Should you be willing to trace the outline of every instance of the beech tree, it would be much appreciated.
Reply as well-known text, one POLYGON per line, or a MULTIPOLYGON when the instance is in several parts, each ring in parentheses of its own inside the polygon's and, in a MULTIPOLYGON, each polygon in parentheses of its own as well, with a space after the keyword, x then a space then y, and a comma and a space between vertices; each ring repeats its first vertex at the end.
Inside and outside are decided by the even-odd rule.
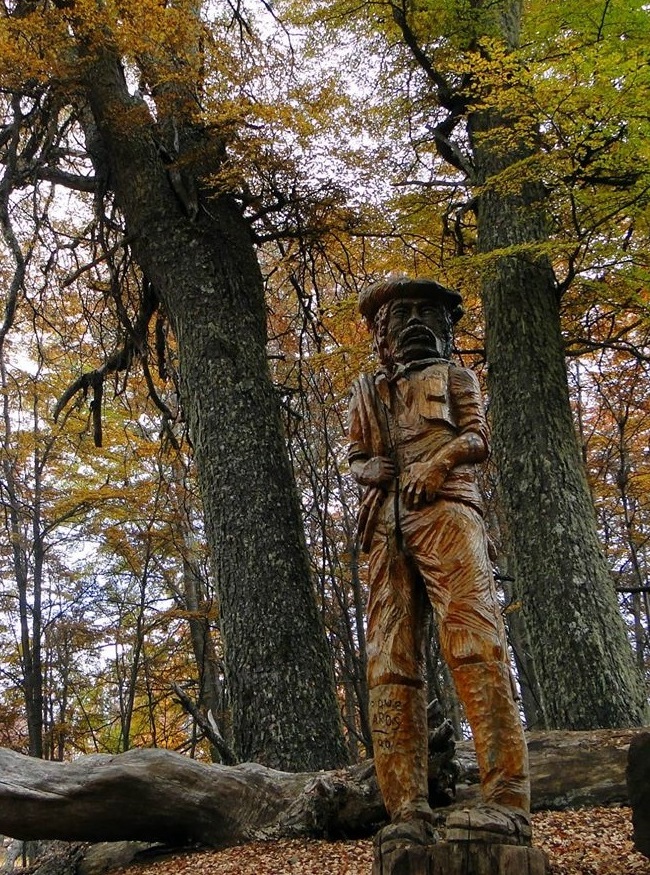
MULTIPOLYGON (((617 605, 615 589, 602 551, 569 401, 562 316, 569 300, 593 278, 611 270, 627 278, 621 283, 648 283, 629 250, 644 251, 648 201, 644 151, 645 121, 638 109, 647 94, 647 72, 638 49, 647 37, 647 16, 638 4, 623 11, 606 2, 555 4, 546 2, 426 3, 400 1, 368 4, 318 5, 317 14, 342 33, 340 44, 353 32, 356 59, 365 47, 381 60, 364 75, 378 77, 364 98, 374 121, 373 134, 381 138, 381 123, 395 131, 393 178, 406 195, 392 200, 395 227, 413 239, 413 262, 427 270, 426 222, 435 210, 443 211, 445 225, 437 260, 447 281, 465 288, 480 284, 485 324, 485 347, 494 453, 516 593, 523 605, 542 694, 541 713, 549 727, 582 728, 643 723, 647 713, 646 690, 634 662, 617 605), (449 260, 450 248, 463 257, 455 266, 449 260)), ((382 140, 384 157, 391 141, 382 140)))
MULTIPOLYGON (((643 723, 647 713, 646 692, 629 647, 609 572, 599 545, 593 507, 576 438, 569 400, 560 315, 561 290, 547 254, 535 252, 535 246, 548 240, 544 186, 526 173, 518 185, 512 178, 536 152, 535 139, 525 132, 533 120, 520 116, 516 103, 505 96, 505 105, 488 99, 489 106, 470 107, 467 118, 477 186, 482 187, 477 206, 478 251, 498 254, 484 273, 483 292, 490 396, 500 491, 506 516, 517 587, 523 598, 548 725, 557 728, 611 727, 643 723), (517 132, 516 142, 503 141, 503 131, 514 124, 517 132)), ((510 49, 518 45, 521 25, 519 4, 504 4, 488 22, 510 49)), ((490 63, 490 49, 479 52, 490 63)))
MULTIPOLYGON (((247 179, 252 154, 264 155, 265 101, 247 93, 247 80, 256 77, 252 30, 241 11, 181 2, 160 5, 45 2, 4 3, 0 32, 4 121, 1 138, 5 193, 33 186, 66 187, 92 195, 99 260, 111 265, 111 253, 131 253, 144 278, 130 299, 120 294, 120 275, 112 272, 108 293, 123 321, 113 329, 114 349, 91 373, 83 374, 62 401, 70 400, 75 390, 92 392, 98 438, 105 375, 146 356, 147 327, 157 311, 170 320, 178 350, 181 400, 196 458, 219 597, 237 755, 287 769, 321 768, 343 762, 345 754, 328 653, 310 577, 308 558, 278 408, 266 358, 266 315, 263 284, 255 247, 254 219, 278 207, 279 193, 264 183, 264 172, 272 176, 272 163, 247 179), (253 146, 249 135, 259 120, 262 134, 253 146)), ((5 308, 5 323, 11 322, 23 280, 19 277, 5 308)), ((10 241, 17 268, 25 257, 10 241)))
POLYGON ((73 562, 63 562, 64 552, 74 550, 76 520, 82 508, 88 508, 93 499, 89 492, 84 498, 69 492, 71 479, 66 466, 71 460, 61 442, 61 430, 45 427, 44 416, 50 399, 43 380, 46 363, 29 360, 30 344, 22 344, 20 351, 3 342, 0 346, 0 384, 2 388, 2 477, 0 495, 4 524, 0 530, 0 554, 4 559, 0 593, 1 610, 8 622, 0 641, 3 665, 0 678, 20 693, 25 721, 27 748, 32 756, 58 756, 62 748, 54 725, 67 723, 69 681, 77 649, 70 639, 76 637, 78 646, 90 634, 90 624, 84 624, 75 609, 75 602, 80 600, 80 588, 73 562), (12 361, 17 355, 22 361, 22 368, 12 361), (59 651, 54 667, 53 651, 59 651))

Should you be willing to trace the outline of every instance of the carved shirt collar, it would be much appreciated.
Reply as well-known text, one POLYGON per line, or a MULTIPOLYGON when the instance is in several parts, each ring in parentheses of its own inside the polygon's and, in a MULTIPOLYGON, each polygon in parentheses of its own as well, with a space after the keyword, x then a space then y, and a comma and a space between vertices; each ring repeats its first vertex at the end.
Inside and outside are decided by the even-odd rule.
POLYGON ((406 377, 410 374, 427 368, 432 365, 447 365, 451 362, 447 359, 436 357, 432 357, 402 364, 398 364, 392 372, 385 368, 381 368, 378 373, 384 375, 391 383, 395 383, 398 379, 406 377))

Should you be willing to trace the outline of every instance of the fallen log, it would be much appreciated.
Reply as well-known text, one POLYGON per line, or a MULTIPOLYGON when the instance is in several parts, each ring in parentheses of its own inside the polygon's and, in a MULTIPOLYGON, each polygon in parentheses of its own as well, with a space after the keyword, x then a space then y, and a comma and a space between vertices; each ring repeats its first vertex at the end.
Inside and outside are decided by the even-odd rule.
POLYGON ((275 822, 304 789, 308 776, 277 772, 254 764, 232 766, 208 765, 163 749, 134 749, 119 755, 90 755, 65 763, 43 761, 2 749, 0 753, 0 833, 22 839, 58 839, 89 842, 127 840, 160 841, 171 843, 196 842, 211 844, 246 838, 251 830, 275 822))
MULTIPOLYGON (((38 760, 0 748, 0 833, 20 839, 57 839, 89 842, 135 840, 172 844, 195 843, 218 845, 265 837, 307 835, 332 837, 368 835, 377 829, 385 818, 371 762, 340 771, 300 774, 280 772, 252 763, 233 766, 202 763, 162 749, 132 750, 120 755, 90 755, 65 763, 38 760)), ((528 735, 534 809, 627 803, 625 772, 628 747, 637 730, 600 730, 588 732, 538 732, 528 735)), ((470 742, 461 742, 455 749, 461 768, 457 800, 461 804, 478 795, 476 764, 470 742)))
MULTIPOLYGON (((634 729, 577 731, 537 731, 526 734, 528 747, 531 779, 531 806, 533 811, 628 804, 628 791, 626 781, 626 766, 630 740, 644 730, 634 729)), ((457 801, 471 801, 479 796, 477 767, 472 743, 465 741, 456 745, 456 756, 460 762, 464 785, 458 786, 457 801)))

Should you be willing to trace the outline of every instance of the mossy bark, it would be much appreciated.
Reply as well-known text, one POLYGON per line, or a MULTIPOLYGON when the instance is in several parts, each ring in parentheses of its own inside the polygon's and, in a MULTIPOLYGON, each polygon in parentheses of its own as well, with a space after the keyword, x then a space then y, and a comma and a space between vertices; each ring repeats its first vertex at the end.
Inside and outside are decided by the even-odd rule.
POLYGON ((198 174, 199 208, 195 218, 189 218, 172 185, 156 141, 155 124, 144 101, 129 95, 119 61, 107 50, 87 58, 87 93, 109 165, 109 181, 124 215, 133 254, 164 304, 173 326, 179 350, 182 401, 194 447, 219 598, 236 752, 242 758, 289 770, 328 768, 345 762, 345 750, 326 639, 316 605, 293 478, 288 459, 276 396, 266 360, 266 312, 262 279, 250 231, 235 199, 226 193, 206 199, 198 174))
MULTIPOLYGON (((599 545, 595 516, 572 419, 560 318, 560 298, 551 264, 539 248, 549 237, 545 221, 543 185, 527 172, 527 162, 534 153, 534 144, 516 144, 512 135, 516 111, 515 105, 510 114, 483 109, 469 115, 469 127, 478 186, 478 244, 481 254, 494 253, 483 274, 483 297, 493 443, 518 596, 522 601, 549 727, 571 729, 641 725, 646 717, 646 694, 628 642, 613 583, 599 545)), ((517 27, 502 34, 513 45, 517 27)))

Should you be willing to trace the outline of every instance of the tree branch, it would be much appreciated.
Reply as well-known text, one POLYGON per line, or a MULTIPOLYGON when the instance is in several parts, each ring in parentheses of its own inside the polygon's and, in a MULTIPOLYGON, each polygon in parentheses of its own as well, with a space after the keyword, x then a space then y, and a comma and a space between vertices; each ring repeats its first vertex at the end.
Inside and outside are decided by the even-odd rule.
POLYGON ((130 332, 123 346, 112 354, 101 367, 81 375, 64 393, 54 407, 53 416, 55 423, 62 411, 78 393, 82 392, 85 399, 90 388, 94 391, 92 405, 94 441, 96 447, 102 447, 102 430, 101 409, 104 381, 107 375, 127 370, 134 358, 145 355, 148 325, 159 304, 157 297, 149 283, 145 283, 141 308, 134 325, 130 327, 130 332))
POLYGON ((473 168, 469 157, 463 154, 456 144, 452 143, 449 137, 468 107, 468 100, 462 96, 462 91, 467 82, 467 77, 463 77, 460 87, 452 87, 435 67, 419 43, 415 34, 408 22, 406 11, 406 0, 401 5, 391 4, 393 18, 401 31, 403 39, 416 62, 434 86, 438 102, 441 106, 449 111, 449 116, 440 123, 431 129, 439 153, 444 160, 465 174, 471 179, 473 175, 473 168))
POLYGON ((391 6, 393 18, 395 22, 401 30, 404 41, 418 64, 429 79, 436 87, 438 99, 440 105, 457 113, 460 104, 464 103, 457 91, 451 88, 445 78, 437 71, 420 45, 413 31, 408 23, 405 3, 399 6, 393 2, 391 6))
POLYGON ((172 688, 182 706, 192 717, 200 728, 204 735, 215 748, 221 757, 222 761, 225 765, 234 765, 238 762, 236 756, 219 731, 215 720, 211 721, 204 716, 188 694, 178 685, 178 684, 173 683, 172 688))
POLYGON ((97 181, 94 176, 82 176, 77 174, 69 173, 59 169, 44 166, 36 169, 35 178, 39 180, 51 182, 56 185, 60 185, 72 190, 89 193, 94 193, 96 189, 97 181))

